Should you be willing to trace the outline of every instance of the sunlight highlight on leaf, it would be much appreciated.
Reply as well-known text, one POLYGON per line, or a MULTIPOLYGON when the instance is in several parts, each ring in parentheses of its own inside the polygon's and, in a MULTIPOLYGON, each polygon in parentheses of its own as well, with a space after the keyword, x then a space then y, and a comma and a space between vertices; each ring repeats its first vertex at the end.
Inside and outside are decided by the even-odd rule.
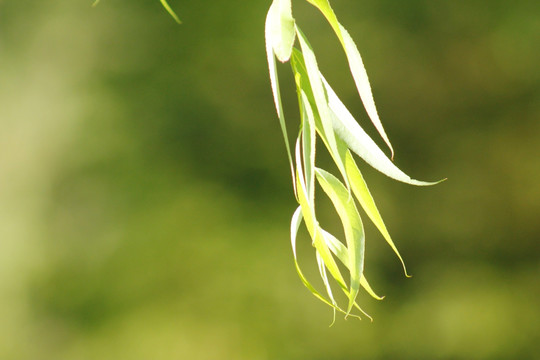
POLYGON ((349 65, 350 70, 354 80, 361 99, 372 122, 383 139, 391 151, 392 160, 394 156, 394 150, 380 120, 375 104, 367 73, 361 57, 356 45, 349 33, 338 21, 336 16, 329 3, 328 0, 306 0, 317 8, 318 8, 328 21, 336 34, 345 52, 349 65))
POLYGON ((340 138, 346 143, 348 147, 373 167, 387 176, 399 181, 413 185, 422 186, 434 185, 442 181, 432 182, 427 182, 415 180, 411 178, 398 168, 392 162, 360 126, 326 81, 321 75, 328 97, 328 103, 332 116, 334 129, 340 138))
MULTIPOLYGON (((331 234, 323 229, 323 235, 330 249, 347 268, 349 268, 349 260, 348 253, 347 249, 344 244, 331 234)), ((360 283, 369 294, 374 298, 378 300, 384 299, 384 296, 380 296, 376 294, 369 284, 363 273, 360 280, 360 283)))
POLYGON ((295 172, 289 142, 281 98, 276 64, 274 55, 273 44, 275 42, 274 35, 271 30, 272 24, 276 21, 275 18, 274 4, 272 4, 268 12, 265 27, 265 38, 267 59, 271 85, 274 102, 278 116, 282 133, 285 143, 288 158, 290 167, 294 192, 296 197, 296 187, 295 172))
POLYGON ((346 241, 350 274, 350 288, 349 303, 347 311, 349 313, 353 306, 360 287, 360 279, 363 273, 365 244, 363 225, 350 193, 340 181, 331 174, 321 169, 316 170, 317 179, 319 183, 332 202, 341 220, 345 234, 346 241))
POLYGON ((316 59, 312 49, 305 37, 298 27, 296 27, 298 37, 302 50, 305 67, 307 71, 307 75, 320 120, 322 125, 322 129, 332 156, 344 178, 347 183, 347 180, 344 164, 339 156, 334 132, 331 121, 329 105, 325 89, 322 83, 316 59))
POLYGON ((365 212, 375 225, 398 257, 402 265, 404 272, 407 277, 410 277, 407 272, 405 264, 399 252, 393 242, 368 188, 366 183, 349 150, 347 153, 346 164, 347 172, 350 178, 352 190, 365 212))
POLYGON ((292 50, 296 35, 295 30, 295 22, 292 16, 291 0, 274 0, 268 14, 270 21, 268 24, 269 29, 268 30, 271 34, 272 41, 271 43, 275 54, 279 61, 284 62, 288 61, 291 55, 292 50))

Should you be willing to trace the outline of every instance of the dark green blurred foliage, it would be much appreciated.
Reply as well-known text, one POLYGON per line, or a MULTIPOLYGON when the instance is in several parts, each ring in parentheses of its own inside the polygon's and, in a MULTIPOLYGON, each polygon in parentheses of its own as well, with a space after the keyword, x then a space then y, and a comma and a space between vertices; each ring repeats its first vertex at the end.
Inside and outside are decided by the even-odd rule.
MULTIPOLYGON (((250 1, 169 1, 185 23, 178 27, 156 1, 103 1, 93 9, 90 1, 1 1, 0 9, 0 359, 537 359, 540 352, 539 260, 540 168, 540 4, 537 0, 412 1, 333 1, 334 8, 357 42, 364 57, 381 117, 396 150, 396 163, 413 177, 427 179, 450 178, 446 183, 425 190, 396 183, 363 166, 379 208, 414 277, 404 278, 397 260, 374 228, 367 228, 367 275, 378 292, 388 296, 381 303, 366 297, 360 300, 375 318, 373 323, 339 319, 330 329, 331 311, 309 294, 295 274, 287 227, 294 205, 288 166, 267 78, 263 39, 264 17, 269 3, 250 1)), ((359 102, 337 42, 323 18, 313 8, 298 1, 294 5, 328 78, 368 131, 374 134, 359 102)), ((286 109, 293 133, 297 109, 292 81, 284 81, 286 109)), ((308 270, 314 257, 309 243, 300 245, 301 257, 308 270)))

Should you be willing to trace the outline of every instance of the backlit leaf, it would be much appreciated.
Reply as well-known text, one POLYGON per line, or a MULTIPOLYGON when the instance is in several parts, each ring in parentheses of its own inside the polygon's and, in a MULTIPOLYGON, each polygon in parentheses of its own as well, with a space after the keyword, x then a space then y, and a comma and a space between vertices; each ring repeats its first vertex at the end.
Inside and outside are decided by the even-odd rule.
POLYGON ((365 244, 364 230, 363 225, 353 200, 349 192, 341 182, 331 174, 321 169, 316 170, 317 179, 322 188, 332 202, 341 220, 345 234, 350 274, 350 288, 348 312, 350 312, 353 306, 360 287, 360 279, 363 273, 365 244))
POLYGON ((322 75, 321 75, 328 97, 329 108, 332 114, 333 126, 336 133, 347 145, 353 151, 373 167, 387 176, 399 181, 413 185, 422 186, 434 185, 440 182, 427 182, 415 180, 411 178, 398 168, 392 162, 360 126, 326 81, 322 75))

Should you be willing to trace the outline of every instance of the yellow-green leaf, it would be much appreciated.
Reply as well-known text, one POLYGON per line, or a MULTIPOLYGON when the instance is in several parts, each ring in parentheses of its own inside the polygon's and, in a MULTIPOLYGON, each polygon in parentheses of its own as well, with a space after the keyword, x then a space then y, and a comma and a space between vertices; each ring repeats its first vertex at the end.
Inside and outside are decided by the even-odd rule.
POLYGON ((270 80, 274 102, 286 148, 288 158, 291 172, 292 183, 295 190, 295 196, 296 194, 296 187, 295 172, 288 137, 283 109, 281 98, 278 75, 277 74, 277 70, 273 47, 274 39, 275 34, 271 30, 274 14, 272 10, 273 3, 268 12, 265 25, 265 38, 267 58, 270 80))
POLYGON ((350 193, 340 181, 336 177, 322 169, 317 168, 316 173, 318 181, 324 191, 328 196, 332 202, 341 220, 345 234, 350 274, 350 288, 348 312, 350 312, 353 306, 360 287, 360 279, 363 273, 365 244, 364 230, 362 222, 350 193))
POLYGON ((351 153, 347 152, 346 160, 345 162, 347 171, 350 181, 352 190, 365 212, 375 225, 398 257, 402 264, 405 275, 409 276, 407 272, 405 264, 388 231, 376 205, 373 198, 361 173, 357 166, 351 153))

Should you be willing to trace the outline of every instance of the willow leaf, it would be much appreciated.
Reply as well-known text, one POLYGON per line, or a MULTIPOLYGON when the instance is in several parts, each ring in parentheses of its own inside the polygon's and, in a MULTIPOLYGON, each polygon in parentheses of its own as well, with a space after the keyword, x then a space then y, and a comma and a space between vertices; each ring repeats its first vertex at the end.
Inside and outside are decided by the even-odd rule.
POLYGON ((415 180, 411 178, 398 168, 384 153, 360 126, 321 74, 321 78, 327 91, 329 108, 332 114, 333 126, 336 133, 347 145, 349 148, 363 159, 370 165, 387 176, 396 180, 413 185, 422 186, 434 185, 442 181, 432 182, 427 182, 415 180))
MULTIPOLYGON (((291 65, 295 80, 299 104, 301 104, 307 98, 306 106, 309 104, 315 119, 316 128, 323 141, 327 142, 318 111, 316 105, 315 100, 307 72, 303 55, 300 50, 293 48, 291 60, 291 65), (305 98, 301 95, 305 93, 305 98)), ((299 110, 303 111, 302 106, 299 110)))
POLYGON ((316 256, 319 272, 322 279, 327 292, 329 298, 334 306, 333 316, 333 320, 330 326, 332 326, 335 321, 335 319, 337 303, 334 298, 332 290, 327 274, 325 264, 322 258, 318 252, 316 252, 316 256))
MULTIPOLYGON (((329 248, 348 269, 349 265, 348 253, 347 249, 344 244, 340 241, 334 236, 328 232, 322 229, 322 233, 329 248)), ((384 299, 384 296, 377 295, 371 287, 363 273, 360 282, 360 283, 369 294, 374 298, 378 300, 384 299)))
POLYGON ((367 73, 360 54, 355 43, 349 33, 343 26, 339 25, 350 69, 357 88, 358 92, 366 110, 372 122, 383 139, 391 151, 391 158, 393 159, 394 155, 394 151, 390 141, 385 131, 378 114, 367 73))
POLYGON ((326 304, 332 307, 335 307, 335 305, 329 301, 315 289, 311 283, 307 279, 302 272, 297 259, 296 242, 297 235, 302 219, 302 210, 300 206, 299 206, 294 213, 291 220, 291 226, 290 230, 291 234, 291 242, 296 270, 301 280, 304 284, 310 291, 313 295, 326 304))
POLYGON ((341 220, 344 230, 347 243, 347 247, 350 276, 350 288, 348 312, 350 312, 353 306, 360 287, 360 279, 363 272, 365 244, 365 239, 363 225, 353 200, 349 192, 341 182, 331 174, 321 169, 317 168, 316 173, 318 181, 324 191, 328 196, 332 202, 341 220))
POLYGON ((328 1, 329 0, 306 0, 320 10, 323 15, 324 15, 336 34, 345 52, 351 73, 355 82, 358 92, 366 110, 372 122, 383 139, 391 151, 391 157, 394 157, 394 151, 378 115, 367 73, 360 54, 354 41, 346 29, 339 23, 337 18, 328 1))
MULTIPOLYGON (((324 303, 336 310, 341 312, 341 313, 345 314, 347 313, 336 304, 332 302, 327 299, 315 289, 313 285, 309 282, 301 270, 297 258, 296 244, 297 234, 302 221, 302 210, 300 206, 299 206, 294 213, 291 219, 291 242, 292 246, 295 265, 298 274, 301 280, 305 286, 309 289, 312 294, 324 303)), ((360 317, 356 315, 349 315, 355 317, 360 319, 360 317)), ((363 312, 360 308, 359 310, 363 312)), ((370 316, 366 314, 368 317, 370 316)))
POLYGON ((405 264, 388 231, 371 194, 363 177, 355 162, 351 153, 347 151, 347 155, 345 163, 347 171, 351 184, 352 190, 365 212, 375 225, 398 257, 401 263, 406 276, 410 277, 407 272, 405 264))
POLYGON ((296 166, 297 172, 296 178, 297 182, 297 187, 298 201, 301 206, 303 218, 305 219, 307 229, 310 234, 313 244, 321 256, 330 273, 342 288, 347 289, 347 287, 339 269, 322 235, 321 230, 315 215, 314 204, 310 203, 306 194, 307 194, 304 175, 300 163, 300 154, 298 142, 297 143, 296 150, 297 168, 296 166))
POLYGON ((291 55, 292 49, 295 39, 295 22, 292 16, 291 0, 274 0, 269 10, 270 23, 269 24, 269 30, 272 34, 272 46, 276 56, 280 62, 284 62, 288 61, 291 55))
POLYGON ((335 14, 328 0, 306 0, 320 10, 336 33, 342 43, 342 36, 341 38, 339 23, 335 14))
POLYGON ((307 79, 310 86, 322 126, 322 130, 332 156, 345 181, 348 185, 344 164, 338 153, 336 139, 332 125, 332 121, 326 92, 322 82, 316 59, 312 49, 306 38, 298 27, 296 27, 298 37, 302 51, 304 63, 307 73, 307 79))
POLYGON ((285 143, 288 158, 290 167, 293 186, 296 196, 296 189, 295 172, 289 142, 281 98, 279 83, 275 58, 274 56, 273 43, 275 42, 273 33, 271 30, 272 25, 275 21, 275 12, 272 4, 268 12, 265 25, 265 38, 267 58, 270 79, 273 97, 276 110, 279 119, 280 125, 285 143))
POLYGON ((303 155, 304 164, 308 197, 311 203, 314 203, 315 189, 315 153, 316 133, 314 116, 306 95, 302 90, 301 94, 302 122, 302 133, 303 155))

